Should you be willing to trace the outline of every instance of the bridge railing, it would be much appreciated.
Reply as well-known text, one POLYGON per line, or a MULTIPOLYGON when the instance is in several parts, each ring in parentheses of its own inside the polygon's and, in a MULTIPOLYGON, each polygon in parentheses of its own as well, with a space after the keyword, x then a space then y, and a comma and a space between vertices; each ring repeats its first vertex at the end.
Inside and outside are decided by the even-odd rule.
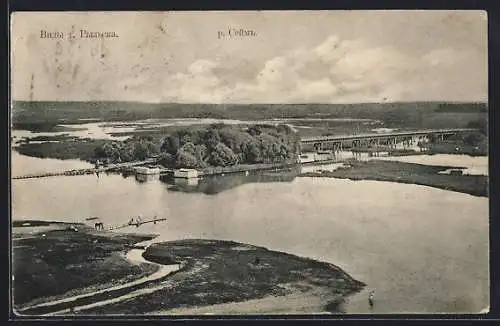
POLYGON ((329 136, 307 137, 301 138, 301 142, 303 143, 319 141, 332 141, 351 140, 367 138, 379 138, 401 136, 416 136, 421 135, 436 134, 457 133, 466 132, 477 131, 477 129, 469 128, 461 128, 457 129, 434 129, 424 130, 406 131, 402 131, 387 133, 374 133, 351 135, 333 135, 329 136))

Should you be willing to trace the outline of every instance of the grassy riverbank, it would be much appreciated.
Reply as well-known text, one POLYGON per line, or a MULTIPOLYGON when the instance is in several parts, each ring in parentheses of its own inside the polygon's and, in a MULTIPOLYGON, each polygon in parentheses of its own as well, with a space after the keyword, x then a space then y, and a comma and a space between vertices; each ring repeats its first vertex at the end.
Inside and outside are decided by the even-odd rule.
POLYGON ((452 167, 432 166, 402 162, 375 160, 369 161, 350 161, 348 164, 352 167, 344 169, 340 169, 333 171, 323 171, 320 173, 305 173, 300 176, 307 177, 323 177, 338 178, 356 180, 369 180, 386 181, 422 185, 484 197, 488 197, 488 177, 481 175, 455 175, 439 174, 437 173, 452 167))
MULTIPOLYGON (((99 308, 88 310, 89 314, 118 314, 167 313, 171 309, 205 307, 219 304, 292 295, 302 295, 306 298, 312 295, 322 298, 323 307, 316 307, 319 311, 332 302, 339 302, 348 295, 356 292, 365 287, 363 283, 352 278, 339 268, 330 264, 250 245, 229 241, 207 240, 192 239, 194 240, 181 240, 151 245, 143 255, 148 260, 159 263, 169 263, 173 260, 182 264, 182 268, 166 280, 162 289, 140 297, 99 308)), ((297 307, 289 306, 290 311, 297 307)))
MULTIPOLYGON (((154 263, 169 265, 175 262, 181 264, 181 269, 161 279, 125 289, 96 294, 89 297, 45 307, 31 308, 24 313, 40 314, 124 296, 133 291, 144 291, 142 295, 83 310, 81 314, 124 314, 167 313, 172 309, 201 308, 215 305, 238 302, 243 312, 251 313, 245 303, 249 300, 267 302, 280 302, 288 298, 294 298, 294 304, 284 306, 291 312, 306 308, 316 312, 330 310, 349 295, 359 291, 364 287, 364 283, 353 279, 342 270, 334 265, 246 244, 228 241, 192 239, 153 244, 142 256, 154 263), (315 299, 313 308, 310 299, 315 299), (149 287, 157 290, 148 292, 149 287)), ((114 285, 119 281, 151 272, 143 266, 132 266, 117 253, 126 249, 126 244, 144 240, 142 236, 99 234, 83 227, 79 232, 68 231, 58 224, 56 229, 44 232, 45 236, 33 235, 16 241, 14 250, 15 306, 20 308, 38 303, 61 298, 83 293, 74 289, 84 288, 96 290, 105 284, 114 285)), ((265 309, 274 310, 271 305, 265 309)))
POLYGON ((47 140, 47 136, 43 142, 38 143, 26 142, 22 142, 13 148, 15 150, 20 154, 32 157, 43 158, 66 159, 80 159, 85 161, 89 161, 95 157, 95 148, 104 144, 107 140, 95 139, 81 139, 73 137, 67 137, 63 139, 55 135, 53 138, 60 138, 56 140, 54 139, 47 140))
POLYGON ((75 232, 68 229, 71 224, 58 222, 22 221, 13 221, 13 284, 14 306, 19 307, 45 301, 49 298, 57 299, 77 294, 92 292, 100 288, 112 286, 148 275, 155 271, 156 267, 148 264, 132 265, 123 257, 123 253, 128 249, 129 245, 154 238, 153 236, 118 234, 114 234, 107 232, 96 232, 84 225, 76 225, 80 232, 75 232))

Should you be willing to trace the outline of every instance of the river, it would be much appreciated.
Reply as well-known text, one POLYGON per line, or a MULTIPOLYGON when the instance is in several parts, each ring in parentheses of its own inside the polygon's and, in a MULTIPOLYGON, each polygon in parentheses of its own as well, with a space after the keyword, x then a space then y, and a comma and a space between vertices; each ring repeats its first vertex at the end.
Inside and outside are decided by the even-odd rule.
MULTIPOLYGON (((139 231, 159 233, 161 241, 188 238, 210 238, 240 241, 334 263, 376 291, 376 304, 373 312, 382 313, 406 312, 423 313, 452 312, 477 312, 489 305, 488 220, 488 199, 421 186, 373 181, 354 181, 335 179, 307 178, 272 179, 233 177, 215 180, 204 186, 205 192, 175 190, 167 183, 157 180, 145 182, 113 174, 98 177, 90 175, 12 181, 12 210, 14 219, 34 219, 72 221, 80 221, 89 216, 99 216, 105 224, 119 224, 134 215, 156 215, 168 218, 168 223, 142 226, 139 231)), ((12 153, 12 174, 37 171, 41 169, 54 170, 61 167, 76 168, 86 164, 79 161, 63 161, 47 159, 30 158, 12 153)), ((347 313, 370 313, 365 294, 354 295, 346 305, 347 313)))
MULTIPOLYGON (((351 297, 344 307, 347 313, 402 313, 477 312, 489 306, 489 218, 488 199, 424 186, 374 181, 358 181, 259 174, 236 174, 202 180, 197 184, 172 185, 170 181, 157 178, 146 181, 116 174, 12 180, 12 219, 38 219, 82 222, 88 216, 99 216, 105 225, 121 224, 136 215, 166 217, 167 223, 147 224, 134 231, 160 234, 159 240, 171 240, 187 238, 207 238, 239 241, 329 262, 342 268, 353 277, 367 284, 367 290, 376 290, 376 303, 373 310, 369 309, 366 291, 351 297)), ((39 159, 20 155, 16 151, 11 152, 12 176, 45 171, 91 167, 88 163, 76 160, 39 159)), ((404 158, 388 158, 432 165, 463 167, 476 172, 471 174, 487 174, 487 157, 473 158, 457 155, 424 155, 404 158)), ((107 135, 111 132, 128 130, 137 126, 120 125, 86 124, 87 129, 62 133, 83 137, 107 135)), ((12 131, 16 141, 27 136, 40 135, 21 131, 12 131)))

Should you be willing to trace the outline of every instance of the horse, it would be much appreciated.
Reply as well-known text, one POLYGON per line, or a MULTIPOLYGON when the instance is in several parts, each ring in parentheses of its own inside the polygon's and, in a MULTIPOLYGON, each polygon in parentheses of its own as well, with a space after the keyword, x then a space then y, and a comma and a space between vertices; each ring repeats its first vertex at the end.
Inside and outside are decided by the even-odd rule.
POLYGON ((103 230, 104 228, 103 223, 101 222, 96 222, 94 226, 96 230, 103 230))

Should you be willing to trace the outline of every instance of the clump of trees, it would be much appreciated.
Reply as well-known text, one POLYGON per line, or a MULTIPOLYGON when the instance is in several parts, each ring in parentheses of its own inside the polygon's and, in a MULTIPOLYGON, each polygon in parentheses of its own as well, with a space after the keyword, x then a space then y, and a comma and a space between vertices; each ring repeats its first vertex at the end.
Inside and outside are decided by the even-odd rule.
POLYGON ((164 137, 134 137, 122 142, 115 141, 106 143, 95 150, 96 157, 106 158, 114 162, 120 161, 122 162, 138 160, 142 160, 148 157, 159 155, 161 164, 170 167, 203 168, 208 167, 224 167, 242 164, 277 163, 295 161, 300 150, 300 138, 288 125, 273 126, 269 125, 253 125, 248 127, 220 124, 216 124, 205 128, 198 128, 188 127, 174 131, 164 137))
POLYGON ((138 160, 143 160, 154 155, 160 154, 160 145, 158 139, 149 136, 147 137, 133 137, 123 141, 109 141, 95 148, 94 155, 97 158, 105 158, 112 162, 126 162, 138 160))

